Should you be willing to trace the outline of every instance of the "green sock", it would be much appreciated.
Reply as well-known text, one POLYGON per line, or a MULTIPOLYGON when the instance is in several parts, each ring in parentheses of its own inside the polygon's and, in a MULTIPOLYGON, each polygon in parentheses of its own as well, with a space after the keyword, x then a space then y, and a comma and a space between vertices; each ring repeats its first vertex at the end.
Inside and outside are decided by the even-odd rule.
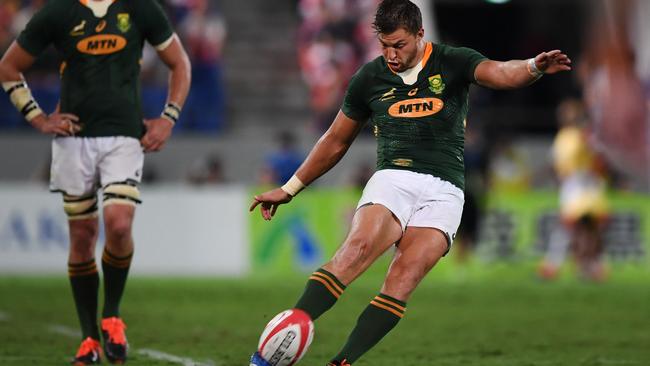
POLYGON ((69 278, 76 307, 79 320, 81 325, 82 339, 89 337, 99 340, 99 334, 97 320, 97 316, 99 281, 99 277, 94 258, 90 261, 82 263, 69 263, 68 268, 69 278))
POLYGON ((343 348, 339 353, 332 361, 333 364, 340 364, 344 361, 350 364, 356 361, 365 353, 374 346, 387 334, 394 328, 403 316, 406 309, 406 303, 383 294, 379 294, 371 302, 358 319, 357 325, 353 330, 343 348))
POLYGON ((105 249, 103 253, 102 262, 102 266, 104 278, 104 306, 102 316, 104 318, 115 317, 119 317, 119 307, 127 279, 133 253, 123 257, 118 257, 113 255, 105 249))
POLYGON ((341 283, 333 274, 321 268, 314 272, 310 277, 307 283, 304 291, 301 297, 298 301, 295 307, 304 311, 309 314, 312 320, 315 320, 332 307, 345 290, 346 286, 341 283))

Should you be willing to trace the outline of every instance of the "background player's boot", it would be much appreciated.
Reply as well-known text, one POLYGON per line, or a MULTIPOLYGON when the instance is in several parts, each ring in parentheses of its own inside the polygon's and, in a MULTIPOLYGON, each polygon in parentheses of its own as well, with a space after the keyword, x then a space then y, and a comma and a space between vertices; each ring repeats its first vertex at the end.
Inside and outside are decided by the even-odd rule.
POLYGON ((102 320, 101 326, 104 343, 104 352, 107 359, 114 364, 122 364, 126 362, 128 349, 128 342, 125 334, 126 326, 120 317, 110 317, 102 320))
POLYGON ((83 340, 79 348, 75 357, 71 363, 74 366, 83 366, 87 365, 100 364, 101 362, 100 351, 101 353, 101 346, 98 340, 96 340, 90 337, 83 340))
POLYGON ((248 366, 271 366, 271 364, 264 359, 263 359, 259 353, 260 352, 255 352, 252 356, 250 361, 250 365, 248 366))

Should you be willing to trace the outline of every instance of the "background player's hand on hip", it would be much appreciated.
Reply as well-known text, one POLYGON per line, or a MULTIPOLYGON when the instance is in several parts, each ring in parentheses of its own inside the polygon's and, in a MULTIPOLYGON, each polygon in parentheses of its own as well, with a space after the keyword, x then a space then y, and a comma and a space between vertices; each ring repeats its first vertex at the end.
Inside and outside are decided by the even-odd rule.
POLYGON ((173 126, 171 122, 163 118, 144 120, 144 122, 147 131, 140 141, 143 147, 145 152, 153 152, 161 150, 171 135, 173 126))
POLYGON ((31 122, 32 125, 41 132, 45 134, 54 134, 64 136, 73 136, 81 130, 81 126, 78 123, 79 119, 76 115, 65 113, 53 113, 47 116, 42 114, 34 118, 31 122))

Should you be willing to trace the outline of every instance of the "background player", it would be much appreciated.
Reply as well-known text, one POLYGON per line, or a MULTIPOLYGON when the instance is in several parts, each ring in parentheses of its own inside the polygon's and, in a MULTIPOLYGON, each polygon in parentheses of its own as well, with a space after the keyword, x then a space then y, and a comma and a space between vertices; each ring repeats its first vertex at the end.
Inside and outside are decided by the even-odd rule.
POLYGON ((592 134, 583 104, 579 100, 567 99, 558 106, 558 120, 561 126, 552 145, 552 155, 554 167, 560 186, 560 224, 552 234, 546 255, 539 269, 540 276, 545 279, 552 279, 556 277, 570 248, 581 278, 600 282, 605 279, 606 273, 602 258, 604 249, 603 236, 609 212, 607 197, 606 167, 603 160, 592 145, 592 134))
POLYGON ((96 240, 98 236, 98 187, 103 189, 103 211, 106 239, 102 260, 104 279, 104 304, 101 325, 105 354, 110 362, 121 363, 126 361, 128 345, 119 308, 133 254, 132 225, 136 203, 140 203, 138 184, 142 176, 143 152, 158 151, 164 146, 180 113, 189 89, 191 67, 186 54, 161 7, 155 0, 51 0, 34 16, 0 61, 0 81, 16 107, 35 128, 44 133, 57 135, 52 142, 51 190, 63 193, 65 211, 69 217, 70 245, 68 269, 72 291, 81 325, 83 341, 73 361, 76 366, 100 363, 100 349, 97 316, 99 278, 94 257, 96 240), (41 110, 31 94, 22 74, 49 45, 54 45, 62 55, 60 109, 49 116, 41 110), (140 103, 139 73, 144 40, 155 46, 160 58, 170 69, 168 102, 159 118, 143 121, 140 103))
MULTIPOLYGON (((296 173, 285 185, 255 197, 250 210, 261 204, 261 214, 270 221, 280 205, 288 202, 305 187, 330 169, 342 158, 366 121, 370 119, 373 124, 378 146, 377 170, 366 186, 347 237, 332 259, 311 276, 301 297, 295 307, 304 310, 315 320, 333 306, 349 284, 364 272, 378 257, 394 244, 398 247, 380 292, 361 314, 355 327, 341 351, 330 360, 330 365, 348 365, 356 361, 390 331, 404 315, 407 300, 418 284, 441 257, 449 250, 460 220, 463 205, 464 171, 463 160, 464 122, 467 113, 469 84, 474 83, 494 89, 513 89, 529 85, 544 75, 570 70, 570 59, 558 50, 542 53, 531 59, 500 62, 489 60, 474 50, 425 42, 420 9, 408 0, 384 0, 377 8, 374 25, 384 55, 364 65, 350 81, 341 109, 328 131, 322 136, 296 173)), ((251 359, 251 365, 267 365, 257 352, 251 359)))

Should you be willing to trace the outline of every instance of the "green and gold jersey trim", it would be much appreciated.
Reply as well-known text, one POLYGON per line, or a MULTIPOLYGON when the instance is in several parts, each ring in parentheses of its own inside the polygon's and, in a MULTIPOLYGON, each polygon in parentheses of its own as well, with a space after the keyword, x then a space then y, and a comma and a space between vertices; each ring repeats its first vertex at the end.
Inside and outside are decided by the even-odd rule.
POLYGON ((108 12, 110 6, 118 0, 106 0, 100 1, 82 0, 78 0, 80 3, 90 9, 97 18, 101 18, 105 16, 108 12))
MULTIPOLYGON (((424 68, 427 63, 428 62, 433 50, 433 44, 430 42, 426 42, 423 57, 419 65, 420 70, 424 68)), ((387 64, 386 63, 387 67, 393 74, 399 75, 399 73, 398 73, 392 69, 388 63, 387 64)))

